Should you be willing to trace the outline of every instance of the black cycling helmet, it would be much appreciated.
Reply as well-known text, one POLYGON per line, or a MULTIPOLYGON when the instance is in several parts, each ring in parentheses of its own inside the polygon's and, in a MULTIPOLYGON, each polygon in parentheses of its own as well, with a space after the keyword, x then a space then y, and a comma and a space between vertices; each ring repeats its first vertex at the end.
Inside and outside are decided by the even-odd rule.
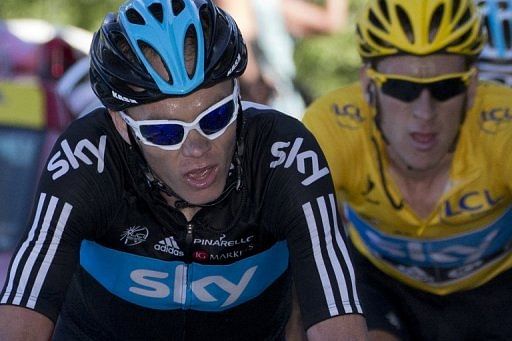
POLYGON ((91 47, 91 60, 90 77, 93 90, 107 108, 114 110, 122 110, 129 107, 157 101, 167 97, 181 96, 189 94, 200 88, 211 86, 222 81, 240 76, 244 71, 247 64, 247 50, 240 32, 234 20, 225 12, 213 4, 211 0, 130 0, 122 4, 117 14, 110 13, 105 18, 99 30, 95 33, 91 47), (164 77, 155 68, 148 57, 148 49, 151 55, 159 57, 168 77, 164 77), (186 48, 185 42, 191 36, 195 42, 195 49, 186 48), (195 67, 190 68, 190 55, 192 51, 196 54, 192 58, 195 67))

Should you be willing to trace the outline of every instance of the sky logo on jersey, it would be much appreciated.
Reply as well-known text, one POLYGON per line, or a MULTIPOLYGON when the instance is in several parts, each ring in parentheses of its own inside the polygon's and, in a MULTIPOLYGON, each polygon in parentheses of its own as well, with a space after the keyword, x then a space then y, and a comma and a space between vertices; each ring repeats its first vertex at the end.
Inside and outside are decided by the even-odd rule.
POLYGON ((269 249, 256 255, 226 265, 210 265, 177 261, 165 261, 123 252, 107 248, 91 241, 86 240, 82 242, 80 254, 80 265, 111 293, 127 301, 147 308, 164 310, 191 309, 203 311, 221 311, 239 305, 256 297, 260 294, 279 278, 288 269, 288 250, 286 242, 279 242, 269 249))
POLYGON ((156 244, 154 245, 154 249, 158 251, 164 252, 175 256, 179 256, 180 257, 184 255, 184 253, 179 247, 173 236, 169 237, 167 237, 156 244))
POLYGON ((290 168, 296 160, 296 164, 297 170, 302 174, 307 174, 306 168, 306 164, 310 165, 311 173, 308 177, 301 182, 304 186, 308 186, 329 173, 329 169, 326 167, 320 168, 318 156, 316 152, 309 150, 299 153, 301 147, 304 139, 302 138, 296 138, 289 152, 284 150, 291 146, 291 142, 275 142, 271 148, 271 154, 278 159, 273 161, 270 164, 270 168, 275 168, 283 164, 284 164, 284 168, 290 168), (310 160, 307 164, 305 160, 310 160))
POLYGON ((348 217, 352 225, 356 229, 371 253, 379 258, 384 259, 390 264, 398 268, 400 264, 422 268, 453 269, 464 267, 485 258, 491 262, 509 250, 512 245, 512 230, 510 226, 512 219, 512 209, 510 209, 494 222, 480 229, 444 238, 424 240, 409 238, 403 238, 382 233, 368 222, 361 218, 350 208, 348 217))
POLYGON ((47 170, 50 172, 54 172, 51 179, 55 180, 66 174, 72 168, 77 170, 80 166, 80 161, 87 165, 93 165, 93 162, 89 156, 95 157, 97 162, 96 166, 98 174, 104 172, 104 160, 107 137, 105 134, 100 137, 99 143, 97 147, 87 139, 84 139, 78 142, 73 151, 66 139, 61 142, 61 151, 57 151, 50 159, 47 166, 47 170), (89 151, 86 155, 85 151, 89 151))

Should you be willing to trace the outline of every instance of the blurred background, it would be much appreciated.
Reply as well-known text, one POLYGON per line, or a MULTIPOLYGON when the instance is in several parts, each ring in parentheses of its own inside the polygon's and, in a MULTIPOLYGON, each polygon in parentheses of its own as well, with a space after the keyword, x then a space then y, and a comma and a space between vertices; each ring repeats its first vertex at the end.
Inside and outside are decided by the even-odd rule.
MULTIPOLYGON (((50 151, 58 135, 74 120, 100 105, 90 89, 88 74, 88 53, 93 31, 98 27, 107 11, 117 11, 122 0, 0 0, 0 289, 5 279, 7 266, 19 238, 26 226, 39 175, 44 167, 50 151)), ((309 2, 319 8, 336 2, 335 10, 340 13, 331 27, 306 34, 295 24, 296 32, 287 31, 289 64, 293 64, 290 79, 303 98, 302 108, 315 98, 342 85, 356 80, 360 61, 356 53, 354 42, 354 15, 362 5, 363 0, 248 0, 258 10, 252 15, 260 21, 259 38, 271 38, 267 47, 276 59, 284 59, 283 44, 274 42, 275 35, 267 30, 278 21, 285 21, 284 17, 271 17, 264 13, 276 14, 269 5, 279 6, 288 1, 309 2)), ((285 88, 271 75, 267 77, 271 82, 270 93, 276 93, 285 88)), ((317 22, 327 20, 327 14, 321 14, 315 18, 317 22)), ((291 10, 292 21, 296 14, 305 14, 300 10, 291 10)), ((300 118, 302 111, 294 108, 294 116, 300 118)), ((235 5, 244 0, 236 0, 235 5)))
MULTIPOLYGON (((345 27, 338 33, 296 39, 295 59, 297 70, 297 81, 313 98, 341 85, 356 79, 359 60, 355 50, 353 32, 354 32, 353 21, 354 15, 364 2, 364 0, 349 0, 348 22, 345 27)), ((4 19, 19 18, 39 18, 59 26, 72 25, 92 32, 98 27, 106 11, 116 11, 121 1, 117 0, 27 0, 22 1, 16 0, 1 0, 0 5, 0 18, 4 19)), ((325 2, 321 0, 310 0, 320 5, 325 2)), ((265 4, 267 0, 258 0, 265 4)))

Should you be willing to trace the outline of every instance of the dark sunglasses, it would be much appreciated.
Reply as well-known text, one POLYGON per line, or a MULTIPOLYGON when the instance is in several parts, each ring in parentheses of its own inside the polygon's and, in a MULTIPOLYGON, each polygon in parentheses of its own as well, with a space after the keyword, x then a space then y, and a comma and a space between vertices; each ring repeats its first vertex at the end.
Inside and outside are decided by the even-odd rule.
POLYGON ((228 96, 199 114, 193 122, 186 122, 175 120, 144 120, 136 121, 122 111, 119 112, 122 118, 133 130, 137 138, 145 144, 167 150, 178 150, 182 145, 191 130, 196 130, 203 136, 212 141, 223 134, 231 123, 235 121, 238 112, 239 86, 235 79, 233 93, 228 96))
POLYGON ((472 68, 465 72, 446 74, 434 77, 426 78, 420 78, 403 75, 389 74, 380 73, 373 69, 368 68, 366 72, 368 77, 376 82, 384 94, 404 102, 411 102, 417 99, 424 89, 428 89, 432 97, 441 102, 448 100, 466 91, 470 78, 475 74, 476 69, 472 68))

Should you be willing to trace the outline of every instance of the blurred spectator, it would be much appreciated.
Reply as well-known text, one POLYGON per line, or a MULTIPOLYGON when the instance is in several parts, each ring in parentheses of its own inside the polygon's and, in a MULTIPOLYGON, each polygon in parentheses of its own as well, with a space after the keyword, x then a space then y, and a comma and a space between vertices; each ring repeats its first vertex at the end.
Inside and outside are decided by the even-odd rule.
POLYGON ((36 58, 34 58, 37 47, 35 43, 28 42, 21 39, 10 31, 5 21, 0 21, 0 78, 9 78, 15 75, 24 75, 32 73, 36 68, 36 58))
POLYGON ((323 6, 304 0, 217 0, 217 3, 234 17, 242 32, 249 48, 249 62, 248 69, 242 78, 242 95, 244 99, 267 104, 290 115, 300 119, 305 106, 304 96, 299 92, 294 82, 296 69, 293 58, 294 50, 294 38, 301 38, 315 34, 326 34, 333 33, 343 28, 346 23, 348 15, 348 0, 325 0, 323 6))
POLYGON ((76 62, 78 56, 70 44, 60 37, 56 36, 47 42, 43 43, 38 50, 39 63, 38 74, 43 80, 50 81, 56 81, 61 78, 67 69, 76 62))
POLYGON ((477 2, 483 15, 488 34, 488 41, 479 58, 478 65, 481 79, 497 81, 508 85, 512 85, 512 0, 478 0, 477 2))
POLYGON ((81 59, 72 65, 60 79, 57 84, 57 91, 67 108, 77 118, 82 117, 96 108, 101 106, 103 106, 92 90, 89 77, 89 66, 90 62, 89 55, 81 59))
POLYGON ((241 95, 244 100, 260 103, 268 103, 274 93, 274 89, 270 81, 264 77, 258 61, 258 57, 256 51, 258 51, 258 41, 259 29, 255 14, 252 5, 251 0, 215 0, 216 3, 234 17, 242 33, 247 46, 248 56, 248 64, 245 72, 240 78, 241 95))

